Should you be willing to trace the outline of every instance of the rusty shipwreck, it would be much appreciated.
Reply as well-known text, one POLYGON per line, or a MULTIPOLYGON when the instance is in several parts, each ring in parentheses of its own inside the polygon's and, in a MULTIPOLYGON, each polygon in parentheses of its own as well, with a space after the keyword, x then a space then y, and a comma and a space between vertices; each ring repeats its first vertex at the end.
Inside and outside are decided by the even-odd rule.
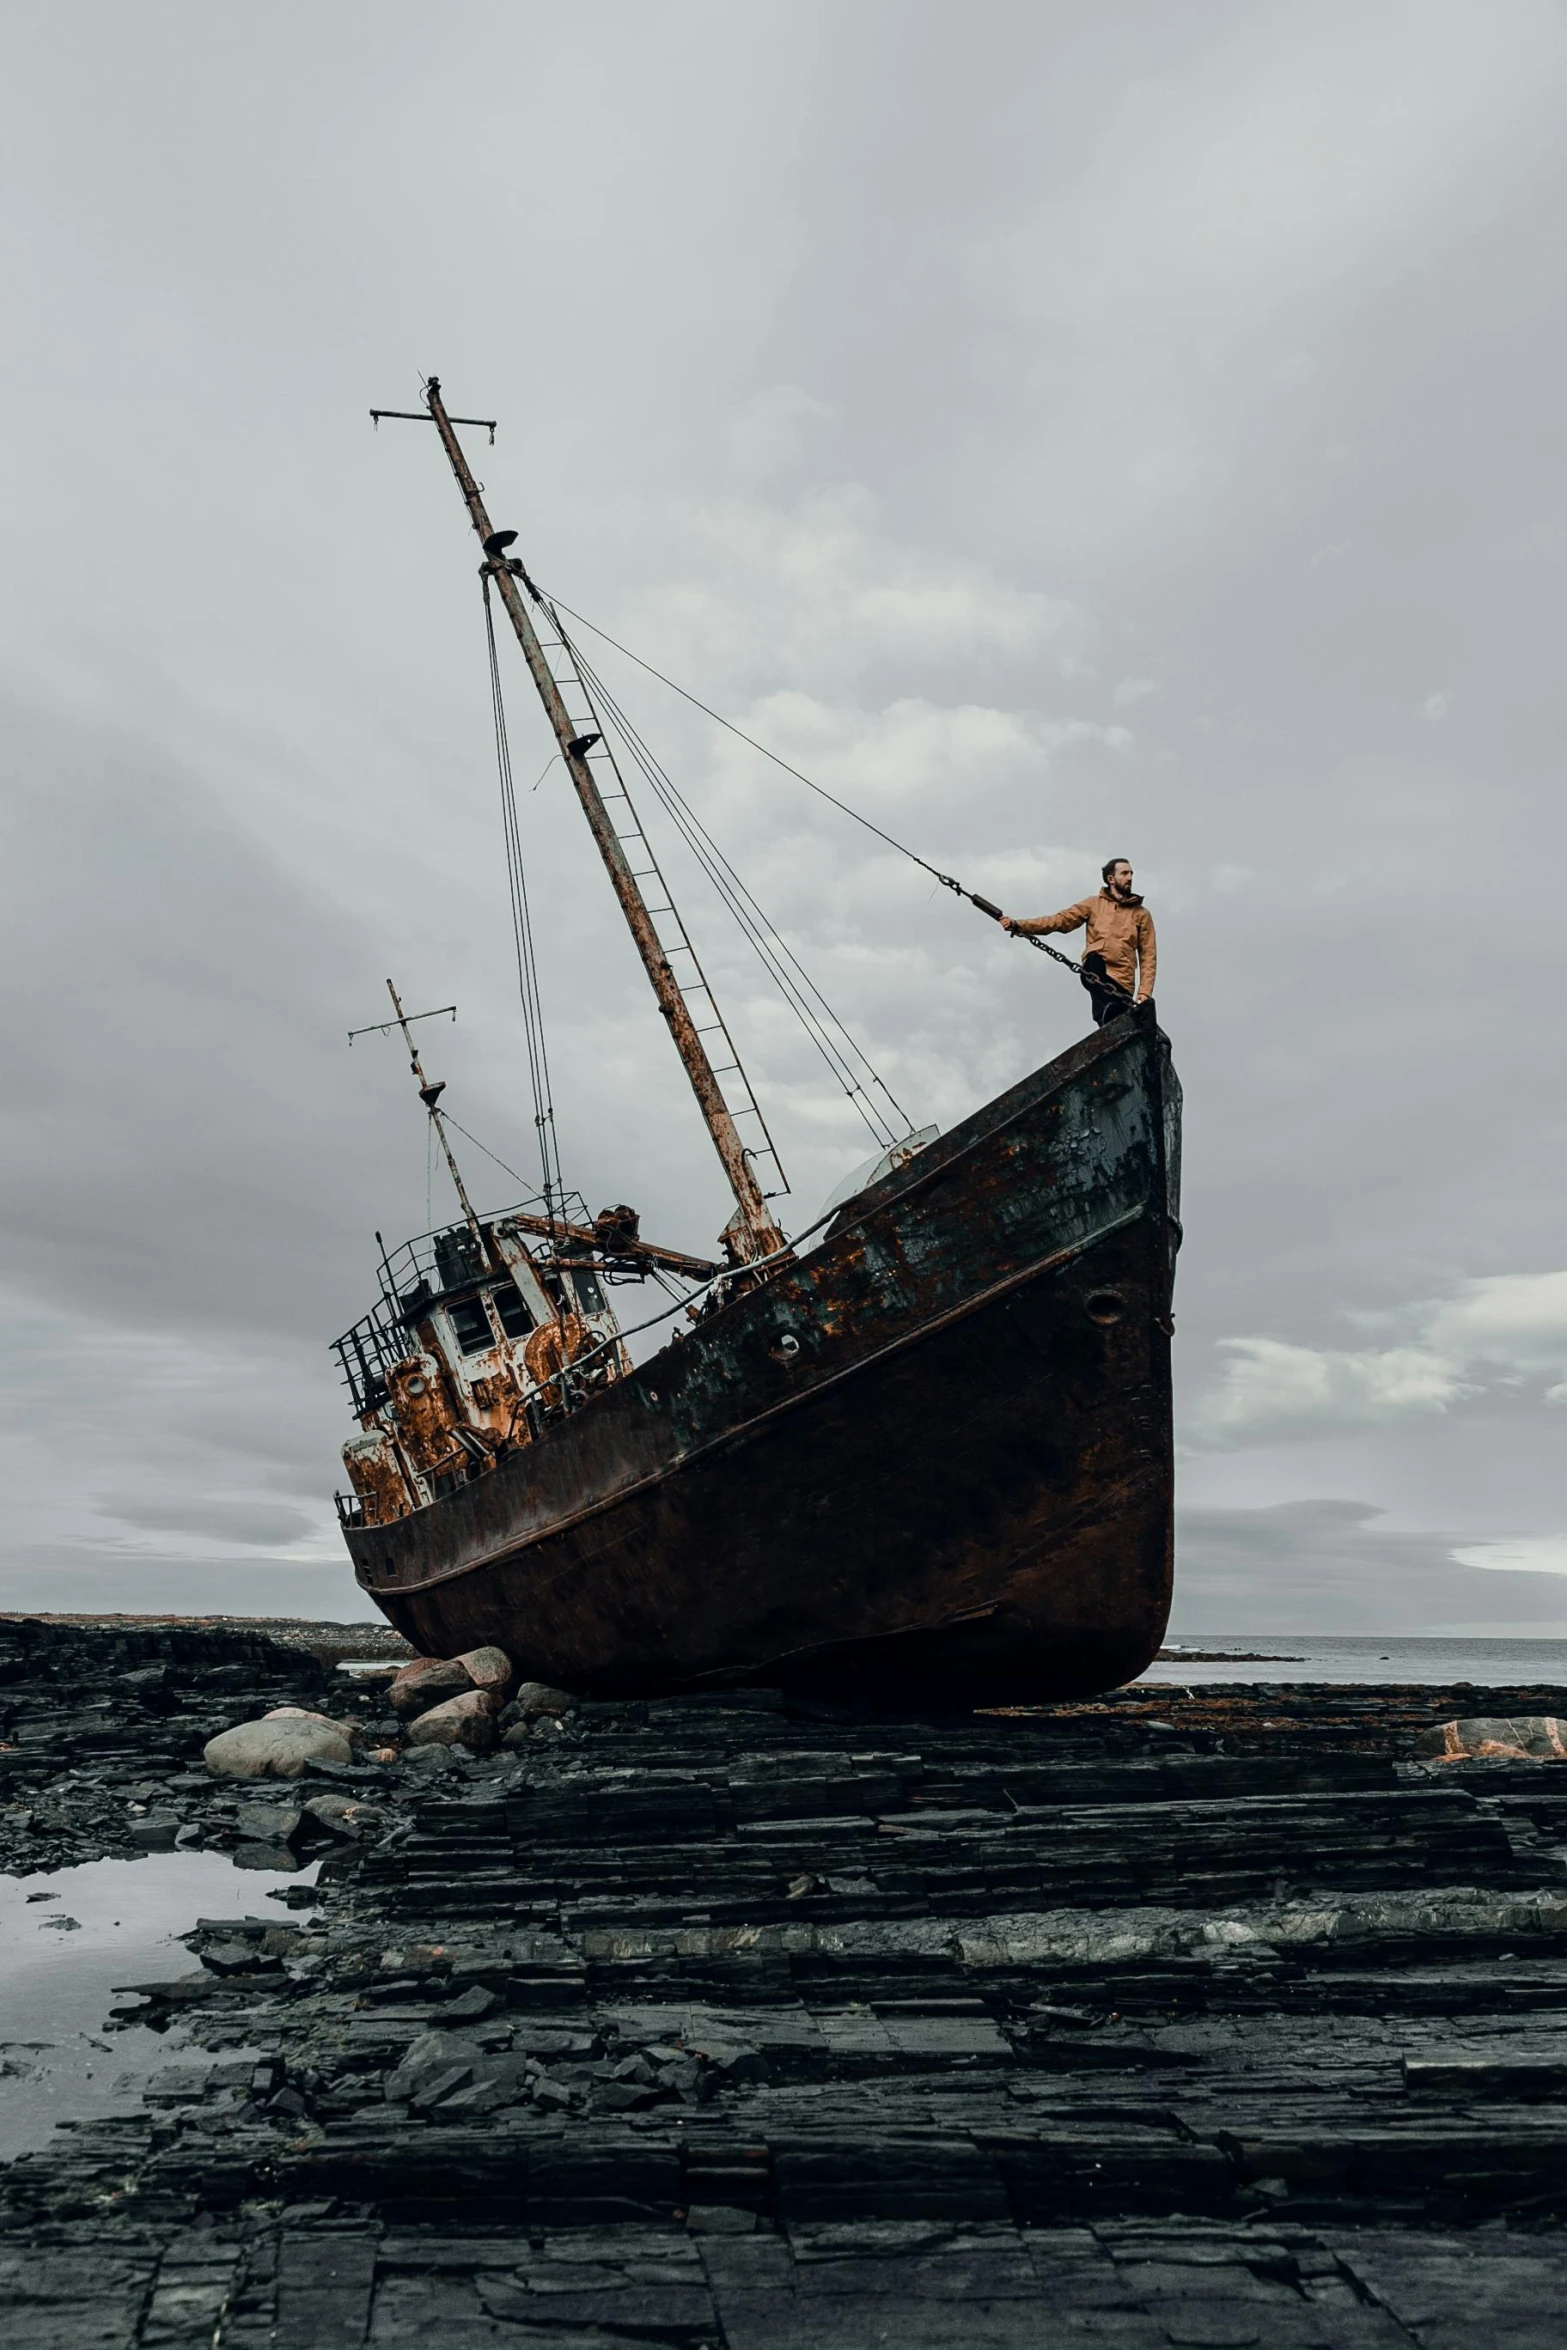
MULTIPOLYGON (((486 611, 509 620, 737 1204, 712 1262, 646 1242, 629 1208, 592 1214, 561 1186, 534 1063, 545 1180, 540 1196, 498 1217, 475 1212, 400 1002, 395 1017, 462 1210, 456 1222, 382 1256, 378 1303, 335 1344, 358 1422, 338 1511, 359 1584, 421 1651, 442 1655, 496 1641, 533 1677, 602 1696, 681 1692, 744 1679, 791 1679, 895 1694, 1023 1700, 1087 1694, 1133 1677, 1158 1651, 1172 1595, 1171 1299, 1179 1226, 1180 1090, 1151 1004, 1114 1019, 939 1137, 895 1133, 857 1191, 790 1243, 761 1180, 771 1143, 625 786, 625 743, 639 741, 488 513, 434 379, 416 416, 437 428, 482 548, 486 611), (679 1289, 659 1350, 634 1363, 611 1294, 650 1276, 679 1289)), ((492 616, 489 643, 504 782, 509 775, 492 616)))

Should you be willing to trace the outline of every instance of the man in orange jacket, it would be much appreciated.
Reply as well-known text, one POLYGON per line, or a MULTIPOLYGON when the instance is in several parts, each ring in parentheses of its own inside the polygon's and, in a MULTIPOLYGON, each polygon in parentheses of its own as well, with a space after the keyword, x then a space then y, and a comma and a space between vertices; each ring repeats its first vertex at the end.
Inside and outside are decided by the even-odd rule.
POLYGON ((1002 928, 1018 936, 1066 933, 1086 926, 1085 948, 1081 959, 1082 980, 1092 997, 1096 1024, 1101 1025, 1152 996, 1157 962, 1155 927, 1141 896, 1132 890, 1133 868, 1125 858, 1112 858, 1102 867, 1102 891, 1055 914, 1031 919, 1002 918, 1002 928))

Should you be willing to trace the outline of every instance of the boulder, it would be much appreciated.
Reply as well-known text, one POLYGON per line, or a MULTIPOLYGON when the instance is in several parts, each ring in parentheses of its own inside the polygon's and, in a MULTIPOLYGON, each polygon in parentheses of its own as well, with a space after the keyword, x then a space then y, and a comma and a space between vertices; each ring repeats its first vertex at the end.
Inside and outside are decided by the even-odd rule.
POLYGON ((516 1668, 507 1653, 495 1646, 483 1646, 462 1654, 453 1661, 464 1668, 472 1685, 494 1696, 499 1704, 504 1704, 516 1684, 516 1668))
POLYGON ((251 1841, 245 1841, 234 1847, 229 1856, 232 1865, 238 1868, 261 1870, 277 1873, 291 1873, 300 1869, 303 1864, 290 1846, 251 1841))
POLYGON ((390 1686, 389 1697, 394 1712, 404 1720, 420 1715, 430 1708, 455 1696, 471 1691, 474 1686, 466 1667, 460 1660, 420 1658, 399 1670, 390 1686))
POLYGON ((203 1968, 223 1979, 276 1970, 276 1959, 268 1966, 268 1956, 252 1940, 235 1938, 230 1940, 208 1941, 198 1952, 203 1968))
POLYGON ((410 2100, 450 2067, 453 2061, 451 2045, 434 2032, 426 2031, 411 2043, 384 2082, 384 2096, 389 2103, 410 2100))
POLYGON ((418 1716, 408 1728, 409 1747, 437 1746, 462 1746, 475 1753, 489 1753, 496 1743, 496 1713, 491 1698, 482 1691, 470 1689, 464 1694, 449 1699, 418 1716))
POLYGON ((363 1734, 359 1724, 339 1720, 309 1709, 288 1705, 272 1708, 263 1718, 270 1721, 283 1720, 297 1720, 319 1724, 347 1739, 352 1744, 357 1743, 363 1734))
POLYGON ((244 1842, 256 1842, 275 1846, 292 1844, 301 1832, 303 1813, 297 1806, 258 1802, 240 1804, 236 1812, 235 1825, 239 1839, 244 1842))
POLYGON ((182 1825, 181 1817, 176 1813, 156 1810, 132 1823, 129 1831, 130 1841, 138 1850, 151 1852, 172 1851, 175 1847, 177 1835, 182 1825))
POLYGON ((345 1763, 351 1761, 351 1746, 341 1727, 318 1716, 301 1716, 268 1718, 239 1725, 209 1740, 204 1749, 205 1766, 212 1776, 246 1778, 298 1778, 311 1762, 323 1760, 345 1763))
POLYGON ((559 1716, 574 1710, 578 1700, 570 1693, 537 1681, 523 1681, 501 1715, 502 1726, 508 1729, 519 1723, 530 1722, 543 1716, 559 1716))
POLYGON ((335 1838, 353 1841, 378 1829, 384 1822, 385 1812, 376 1805, 341 1795, 328 1793, 313 1798, 305 1807, 305 1818, 335 1838))
POLYGON ((1423 1732, 1416 1742, 1416 1755, 1439 1761, 1486 1759, 1529 1760, 1567 1760, 1567 1722, 1555 1717, 1482 1717, 1452 1720, 1423 1732))

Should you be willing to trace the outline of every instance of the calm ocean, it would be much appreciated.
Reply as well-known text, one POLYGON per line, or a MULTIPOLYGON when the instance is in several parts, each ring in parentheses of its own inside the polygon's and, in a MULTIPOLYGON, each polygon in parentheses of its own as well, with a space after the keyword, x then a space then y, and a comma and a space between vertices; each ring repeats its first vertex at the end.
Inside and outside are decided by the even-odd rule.
POLYGON ((1219 1680, 1266 1682, 1296 1681, 1499 1685, 1547 1683, 1567 1688, 1567 1639, 1491 1639, 1217 1634, 1167 1642, 1166 1655, 1141 1678, 1146 1682, 1172 1684, 1219 1680), (1196 1661, 1222 1652, 1249 1652, 1274 1662, 1196 1661))

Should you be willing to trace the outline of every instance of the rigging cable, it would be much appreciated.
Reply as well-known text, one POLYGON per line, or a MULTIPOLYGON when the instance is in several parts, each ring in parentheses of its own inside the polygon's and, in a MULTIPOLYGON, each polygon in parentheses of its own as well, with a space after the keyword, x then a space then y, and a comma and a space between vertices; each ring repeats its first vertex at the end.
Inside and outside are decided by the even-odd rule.
POLYGON ((779 932, 606 685, 563 631, 562 637, 591 696, 596 698, 717 894, 879 1147, 889 1147, 912 1128, 908 1115, 779 932), (895 1114, 891 1122, 867 1089, 867 1080, 895 1114))
POLYGON ((603 681, 565 631, 552 608, 552 618, 588 694, 614 728, 722 902, 729 911, 878 1146, 887 1149, 913 1129, 909 1116, 776 928, 603 681), (878 1093, 894 1115, 891 1120, 875 1099, 878 1093))
MULTIPOLYGON (((444 1115, 448 1125, 521 1187, 528 1197, 536 1196, 528 1193, 528 1179, 503 1160, 478 1138, 460 1125, 447 1111, 444 1115)), ((560 1212, 564 1221, 571 1221, 566 1211, 572 1198, 581 1196, 563 1192, 558 1195, 560 1212)), ((584 1202, 582 1206, 582 1221, 591 1221, 584 1202)))
MULTIPOLYGON (((563 601, 547 596, 530 581, 535 597, 554 613, 558 608, 719 725, 927 873, 941 885, 997 922, 1003 920, 1003 910, 937 867, 730 720, 563 601)), ((1080 963, 1033 934, 1019 933, 1027 943, 1081 979, 1084 975, 1080 963)), ((1126 991, 1109 978, 1088 982, 1098 992, 1127 1000, 1126 991)))
POLYGON ((537 1136, 540 1154, 545 1217, 553 1227, 560 1214, 564 1190, 560 1167, 540 992, 495 634, 489 574, 482 575, 495 738, 515 950, 537 1136))

